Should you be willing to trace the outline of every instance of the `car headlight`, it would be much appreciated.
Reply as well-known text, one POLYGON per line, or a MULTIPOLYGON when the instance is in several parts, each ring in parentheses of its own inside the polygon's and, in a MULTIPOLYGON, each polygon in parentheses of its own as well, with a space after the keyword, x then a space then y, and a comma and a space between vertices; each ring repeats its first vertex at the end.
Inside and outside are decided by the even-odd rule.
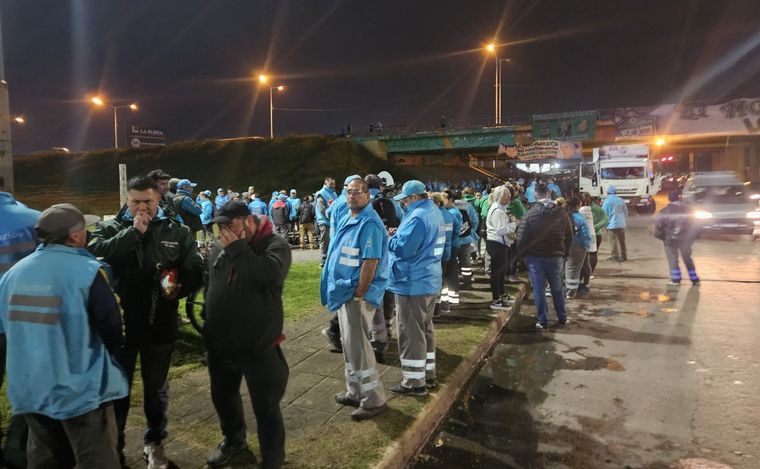
POLYGON ((712 214, 710 212, 702 210, 698 210, 693 213, 693 214, 695 218, 700 219, 707 219, 712 218, 712 214))
POLYGON ((760 219, 760 211, 754 211, 752 212, 748 212, 746 215, 747 218, 752 219, 760 219))

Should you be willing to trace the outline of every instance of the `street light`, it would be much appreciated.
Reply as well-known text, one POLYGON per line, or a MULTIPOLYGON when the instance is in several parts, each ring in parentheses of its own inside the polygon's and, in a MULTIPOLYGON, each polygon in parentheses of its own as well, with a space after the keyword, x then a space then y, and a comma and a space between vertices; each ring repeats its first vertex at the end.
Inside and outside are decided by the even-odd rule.
POLYGON ((660 137, 659 137, 655 140, 655 144, 659 147, 663 146, 666 142, 664 138, 660 137))
POLYGON ((14 121, 18 124, 22 125, 25 124, 25 118, 22 116, 18 116, 14 118, 14 121))
POLYGON ((497 47, 495 43, 488 43, 485 48, 488 54, 494 54, 495 58, 495 125, 498 125, 502 123, 502 96, 501 92, 502 84, 502 71, 501 64, 505 62, 511 62, 511 59, 507 58, 499 58, 496 52, 497 47))
POLYGON ((118 109, 129 109, 134 112, 139 110, 137 103, 132 103, 125 105, 113 105, 106 103, 102 97, 98 96, 94 96, 90 98, 90 102, 94 104, 99 107, 109 107, 113 110, 114 122, 114 147, 118 150, 118 109))

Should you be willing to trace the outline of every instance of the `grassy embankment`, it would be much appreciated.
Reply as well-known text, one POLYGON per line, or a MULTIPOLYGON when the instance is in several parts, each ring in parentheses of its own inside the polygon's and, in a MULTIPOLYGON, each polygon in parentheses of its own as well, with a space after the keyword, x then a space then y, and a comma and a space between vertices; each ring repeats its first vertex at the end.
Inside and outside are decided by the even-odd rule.
POLYGON ((198 190, 208 189, 215 193, 217 187, 230 186, 241 193, 251 184, 266 198, 275 190, 296 188, 300 194, 313 193, 321 187, 325 176, 334 176, 339 184, 350 174, 365 174, 387 170, 401 181, 411 176, 406 170, 379 159, 363 147, 345 139, 315 136, 300 136, 271 140, 251 140, 183 142, 161 148, 106 150, 99 150, 76 154, 64 154, 49 152, 14 157, 15 193, 18 199, 34 208, 43 209, 54 203, 66 201, 73 203, 85 212, 103 215, 115 213, 118 209, 118 165, 125 162, 129 176, 144 174, 155 168, 160 168, 179 178, 186 178, 198 183, 198 190))

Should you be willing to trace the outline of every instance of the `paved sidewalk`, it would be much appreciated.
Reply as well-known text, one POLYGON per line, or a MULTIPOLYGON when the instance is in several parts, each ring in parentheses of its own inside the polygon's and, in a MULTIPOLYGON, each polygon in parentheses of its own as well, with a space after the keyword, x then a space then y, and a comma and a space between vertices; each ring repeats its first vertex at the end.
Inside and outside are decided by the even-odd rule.
MULTIPOLYGON (((283 349, 290 368, 290 376, 287 390, 281 404, 285 421, 288 446, 296 440, 309 440, 329 438, 336 425, 351 424, 343 429, 351 434, 362 429, 384 430, 389 443, 401 437, 405 428, 398 429, 382 428, 386 422, 388 427, 399 420, 398 415, 388 417, 389 422, 377 421, 370 426, 350 422, 351 409, 334 403, 334 394, 345 390, 343 354, 333 352, 320 332, 328 320, 327 312, 315 314, 294 323, 286 323, 283 349)), ((203 368, 188 373, 171 382, 169 420, 169 438, 165 441, 168 455, 176 467, 187 468, 205 467, 205 460, 222 438, 215 412, 211 402, 207 369, 203 368)), ((462 305, 436 324, 437 331, 449 330, 449 337, 456 336, 461 331, 477 328, 486 330, 497 315, 486 307, 491 300, 486 277, 478 271, 473 291, 462 291, 462 305)), ((141 454, 144 419, 140 403, 131 408, 127 432, 127 460, 132 467, 144 467, 141 454)), ((389 393, 391 412, 385 414, 404 414, 401 420, 407 427, 413 423, 416 413, 432 399, 397 398, 389 393), (410 404, 422 403, 410 410, 410 404)), ((386 389, 401 380, 395 329, 386 356, 386 364, 377 364, 386 389)), ((447 353, 444 342, 439 339, 439 375, 443 387, 448 374, 461 362, 463 357, 447 353)), ((256 454, 255 422, 244 382, 241 389, 249 432, 249 442, 256 454)), ((288 460, 289 467, 305 467, 313 465, 299 455, 297 460, 288 460)), ((324 443, 335 451, 340 451, 340 435, 334 435, 338 441, 324 443)), ((377 459, 383 454, 381 447, 377 459)))

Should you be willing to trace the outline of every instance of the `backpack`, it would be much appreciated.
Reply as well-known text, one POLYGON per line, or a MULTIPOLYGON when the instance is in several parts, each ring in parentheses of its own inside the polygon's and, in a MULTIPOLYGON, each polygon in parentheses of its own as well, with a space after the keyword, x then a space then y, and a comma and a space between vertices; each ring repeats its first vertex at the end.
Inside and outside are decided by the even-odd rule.
POLYGON ((400 224, 399 220, 396 213, 395 206, 392 201, 379 194, 372 202, 373 207, 382 220, 384 225, 388 228, 397 228, 400 224))
POLYGON ((462 216, 462 221, 461 223, 459 236, 460 238, 467 237, 471 234, 472 231, 471 220, 466 209, 459 209, 462 216))
POLYGON ((315 216, 315 209, 312 203, 305 203, 301 205, 300 212, 299 223, 313 223, 315 216))

